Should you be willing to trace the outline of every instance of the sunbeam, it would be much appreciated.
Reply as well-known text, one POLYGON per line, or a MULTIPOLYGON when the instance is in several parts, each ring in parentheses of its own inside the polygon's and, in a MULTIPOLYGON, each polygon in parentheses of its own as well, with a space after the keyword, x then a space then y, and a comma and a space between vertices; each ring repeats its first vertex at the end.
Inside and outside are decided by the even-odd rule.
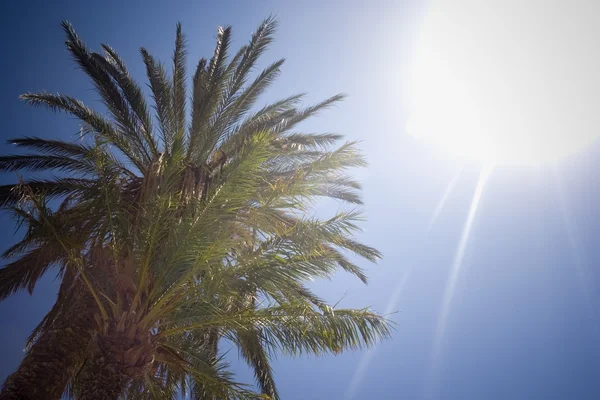
POLYGON ((591 284, 592 280, 588 278, 587 265, 584 252, 581 247, 576 228, 571 215, 568 200, 564 191, 559 171, 556 167, 554 170, 555 186, 559 202, 559 206, 567 235, 568 236, 569 246, 578 281, 585 299, 591 321, 593 321, 594 327, 597 333, 600 332, 600 326, 597 321, 597 313, 593 300, 595 291, 591 284))
MULTIPOLYGON (((367 368, 372 360, 377 347, 373 347, 366 352, 361 358, 355 371, 352 377, 350 385, 346 393, 346 399, 349 400, 354 398, 357 390, 365 375, 367 368)), ((405 273, 397 286, 388 303, 385 310, 384 315, 388 316, 393 312, 403 291, 413 272, 415 264, 411 264, 405 273)))
MULTIPOLYGON (((373 358, 376 347, 370 349, 362 356, 352 377, 350 385, 346 393, 346 399, 349 400, 353 399, 360 384, 364 378, 367 369, 373 358)), ((462 166, 452 178, 435 209, 430 220, 426 234, 427 235, 437 220, 455 186, 465 166, 462 166)), ((391 314, 394 310, 402 294, 407 283, 410 279, 413 273, 416 263, 412 263, 403 275, 388 303, 385 310, 385 315, 391 314)))
POLYGON ((365 375, 367 369, 373 357, 376 348, 374 346, 366 352, 361 358, 351 380, 350 385, 346 393, 345 399, 350 400, 354 398, 357 390, 365 375))
MULTIPOLYGON (((460 275, 463 260, 475 218, 482 196, 485 185, 493 169, 493 165, 483 165, 480 174, 469 211, 460 239, 455 255, 443 298, 442 305, 435 332, 434 341, 432 351, 432 363, 430 373, 434 375, 438 365, 442 342, 445 331, 450 309, 458 279, 460 275)), ((434 389, 434 382, 428 382, 428 392, 434 389)))
POLYGON ((433 214, 429 222, 428 231, 435 224, 448 199, 450 195, 453 191, 456 184, 464 168, 463 165, 454 176, 448 185, 446 190, 444 193, 435 209, 433 214))

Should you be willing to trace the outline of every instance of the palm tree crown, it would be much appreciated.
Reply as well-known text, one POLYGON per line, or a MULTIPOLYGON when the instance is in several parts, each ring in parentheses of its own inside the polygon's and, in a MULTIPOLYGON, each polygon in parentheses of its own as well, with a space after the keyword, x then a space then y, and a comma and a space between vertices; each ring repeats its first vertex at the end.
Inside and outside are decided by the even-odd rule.
POLYGON ((348 251, 373 262, 380 258, 378 251, 352 238, 362 214, 356 209, 341 211, 327 220, 310 216, 310 206, 321 196, 360 206, 360 187, 347 170, 366 165, 353 143, 336 144, 342 137, 336 134, 310 134, 294 131, 298 124, 344 98, 339 94, 310 107, 300 107, 301 93, 258 107, 257 100, 279 74, 284 60, 277 61, 252 78, 254 67, 271 42, 277 23, 270 17, 259 26, 248 44, 229 57, 231 27, 219 28, 213 57, 198 61, 189 94, 187 88, 185 38, 178 24, 171 72, 141 48, 153 101, 153 112, 119 55, 108 45, 102 45, 103 53, 89 51, 68 22, 62 25, 67 37, 66 45, 77 64, 90 77, 106 111, 95 111, 71 96, 44 93, 22 95, 26 103, 72 114, 80 120, 83 139, 71 142, 28 137, 10 141, 28 153, 0 157, 0 171, 52 171, 53 178, 33 178, 0 187, 0 205, 15 214, 26 229, 24 237, 3 255, 13 260, 0 271, 0 299, 26 287, 31 293, 40 277, 51 267, 57 267, 62 280, 56 304, 30 336, 30 350, 19 370, 5 382, 3 393, 22 389, 35 373, 22 371, 35 367, 36 354, 43 352, 65 327, 79 326, 81 340, 71 346, 63 384, 70 382, 70 392, 80 399, 110 398, 126 393, 131 398, 173 398, 178 390, 189 390, 196 399, 254 397, 248 387, 235 383, 218 354, 219 338, 231 340, 254 371, 262 394, 279 398, 269 361, 273 354, 318 354, 368 346, 390 334, 388 321, 368 310, 334 309, 308 289, 305 284, 316 277, 329 278, 340 268, 367 282, 363 270, 349 259, 348 251))

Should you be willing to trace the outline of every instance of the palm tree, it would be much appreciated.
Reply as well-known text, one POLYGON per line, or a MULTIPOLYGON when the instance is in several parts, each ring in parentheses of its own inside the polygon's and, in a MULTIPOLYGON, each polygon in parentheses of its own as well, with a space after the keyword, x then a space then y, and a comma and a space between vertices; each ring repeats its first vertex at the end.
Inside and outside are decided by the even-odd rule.
POLYGON ((252 69, 271 41, 277 23, 270 17, 260 25, 249 43, 228 59, 231 28, 219 28, 215 52, 210 60, 201 59, 194 74, 190 104, 191 118, 186 122, 187 105, 184 37, 178 24, 172 76, 145 49, 141 49, 156 110, 154 121, 140 86, 132 79, 123 61, 111 47, 102 44, 104 54, 89 51, 68 23, 63 23, 69 52, 94 83, 109 116, 93 110, 71 96, 44 93, 22 95, 27 103, 75 115, 82 123, 83 141, 69 142, 28 137, 11 141, 33 153, 0 157, 0 169, 7 171, 53 171, 60 174, 50 179, 31 179, 0 187, 0 205, 14 213, 27 230, 25 237, 4 254, 14 260, 0 271, 0 299, 26 287, 31 293, 38 279, 51 267, 58 267, 62 279, 56 304, 30 336, 28 351, 19 369, 5 380, 0 399, 60 398, 68 383, 79 399, 114 398, 127 391, 134 398, 146 391, 156 398, 172 398, 174 391, 189 387, 196 399, 248 396, 250 392, 230 379, 218 357, 218 338, 230 338, 253 369, 263 394, 278 398, 268 357, 276 351, 293 354, 343 350, 368 345, 390 333, 386 320, 366 310, 333 310, 304 286, 308 279, 331 276, 340 267, 367 282, 362 270, 345 256, 347 250, 374 262, 380 253, 352 239, 359 212, 340 212, 328 221, 307 217, 312 200, 320 196, 360 205, 359 184, 348 176, 346 169, 365 165, 352 142, 333 148, 341 136, 332 134, 305 134, 292 131, 297 124, 342 99, 339 94, 311 107, 299 108, 300 94, 257 108, 255 102, 276 77, 284 60, 273 63, 251 81, 252 69), (59 199, 58 207, 48 205, 59 199))

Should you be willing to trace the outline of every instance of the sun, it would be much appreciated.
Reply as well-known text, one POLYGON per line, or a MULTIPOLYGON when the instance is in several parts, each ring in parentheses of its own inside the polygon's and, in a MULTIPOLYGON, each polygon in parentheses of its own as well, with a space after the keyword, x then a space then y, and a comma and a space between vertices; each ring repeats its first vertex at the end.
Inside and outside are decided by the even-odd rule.
POLYGON ((595 42, 600 35, 600 2, 576 1, 570 3, 539 1, 434 0, 429 2, 423 14, 411 59, 411 68, 405 80, 405 102, 409 109, 408 132, 459 157, 498 164, 542 164, 554 162, 576 153, 593 143, 600 135, 600 49, 595 42))

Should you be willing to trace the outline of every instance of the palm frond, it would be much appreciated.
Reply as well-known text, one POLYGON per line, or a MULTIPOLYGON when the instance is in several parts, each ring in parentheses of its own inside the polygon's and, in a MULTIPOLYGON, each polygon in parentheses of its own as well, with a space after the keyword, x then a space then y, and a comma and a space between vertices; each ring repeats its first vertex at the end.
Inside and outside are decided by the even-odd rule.
POLYGON ((95 165, 85 160, 78 160, 70 157, 58 156, 54 156, 34 155, 29 154, 23 155, 6 156, 0 157, 0 171, 15 171, 26 170, 30 171, 45 170, 56 170, 84 174, 95 173, 95 165))
POLYGON ((240 353, 253 370, 256 379, 261 388, 261 392, 269 396, 271 399, 276 400, 280 398, 274 380, 273 372, 268 355, 265 350, 261 341, 262 336, 259 332, 249 327, 248 329, 236 330, 235 334, 240 353))
POLYGON ((208 78, 209 86, 215 85, 222 77, 225 71, 231 34, 231 26, 224 27, 218 27, 217 42, 213 56, 208 65, 208 78))
POLYGON ((186 96, 185 83, 186 76, 185 69, 185 58, 186 54, 185 45, 185 38, 181 30, 181 24, 177 23, 177 28, 174 55, 173 56, 173 101, 172 101, 174 112, 176 134, 178 138, 176 142, 183 140, 183 134, 185 127, 186 96))
POLYGON ((148 154, 145 141, 135 120, 128 104, 110 75, 103 67, 102 63, 97 62, 103 57, 96 58, 89 51, 86 46, 81 40, 70 23, 63 21, 62 26, 67 37, 66 46, 77 63, 82 69, 92 80, 105 105, 112 115, 123 137, 127 142, 130 148, 135 151, 139 163, 149 164, 151 160, 150 154, 148 154))
POLYGON ((7 264, 0 271, 0 301, 22 289, 27 289, 31 295, 39 278, 50 268, 61 261, 65 256, 63 251, 52 246, 43 246, 31 250, 14 261, 7 264))
POLYGON ((255 103, 258 97, 264 92, 280 73, 280 67, 284 62, 283 58, 269 66, 245 89, 228 104, 223 107, 223 111, 217 117, 212 130, 220 135, 210 139, 213 141, 211 149, 232 129, 236 126, 238 122, 251 108, 255 103))
POLYGON ((133 164, 141 171, 145 171, 145 164, 139 153, 131 144, 127 137, 120 131, 114 129, 113 125, 99 114, 86 106, 80 101, 74 98, 59 94, 55 95, 47 93, 41 93, 37 94, 25 94, 20 97, 27 103, 35 107, 44 106, 53 111, 63 111, 71 114, 83 121, 86 125, 83 130, 94 132, 107 140, 120 150, 128 159, 133 164))
POLYGON ((290 355, 313 354, 317 355, 327 352, 338 353, 342 351, 371 347, 379 341, 390 336, 392 327, 390 322, 378 315, 367 310, 341 309, 332 310, 324 314, 318 312, 306 310, 296 317, 289 314, 283 319, 286 323, 276 323, 266 322, 262 323, 263 333, 266 343, 272 343, 278 345, 278 350, 290 355))
POLYGON ((59 156, 77 156, 84 157, 92 151, 92 147, 89 146, 82 143, 76 143, 59 140, 50 140, 34 137, 25 137, 21 138, 16 138, 7 140, 7 144, 12 144, 18 147, 25 147, 33 149, 43 153, 59 156))
POLYGON ((101 44, 104 51, 104 60, 107 62, 102 62, 106 70, 118 84, 126 100, 140 123, 139 127, 141 132, 145 139, 145 146, 153 157, 158 157, 159 149, 153 134, 152 119, 149 112, 146 101, 141 88, 130 75, 124 62, 119 56, 116 51, 106 44, 101 44))
POLYGON ((295 150, 303 150, 318 149, 322 150, 327 148, 343 138, 343 135, 331 133, 321 134, 313 134, 291 133, 279 138, 280 144, 282 146, 288 146, 295 150))
POLYGON ((239 147, 244 145, 244 142, 254 134, 270 130, 286 119, 292 117, 295 113, 293 107, 300 102, 305 94, 296 94, 267 105, 256 112, 248 116, 236 127, 229 130, 228 137, 220 147, 226 154, 236 154, 239 147))
POLYGON ((249 74, 259 58, 273 41, 273 36, 277 28, 277 20, 273 17, 269 17, 264 20, 253 34, 249 44, 245 48, 243 55, 236 70, 233 80, 231 93, 234 94, 245 84, 248 74, 249 74))
POLYGON ((297 111, 293 116, 282 121, 274 128, 275 132, 280 134, 287 131, 291 129, 301 122, 313 116, 318 115, 321 111, 330 107, 344 99, 345 95, 341 94, 338 94, 327 99, 315 105, 307 107, 305 109, 297 111))
POLYGON ((144 48, 140 49, 146 67, 147 75, 149 80, 153 98, 155 103, 155 107, 165 149, 169 153, 172 149, 176 133, 175 124, 175 111, 173 107, 173 87, 161 63, 156 61, 144 48))
POLYGON ((212 142, 210 138, 216 135, 209 129, 211 117, 221 102, 224 94, 224 87, 227 82, 225 78, 227 54, 231 38, 231 27, 223 28, 219 26, 217 37, 217 42, 213 56, 207 66, 204 60, 200 61, 194 77, 194 95, 191 126, 190 133, 190 145, 188 151, 188 160, 202 159, 206 159, 212 146, 212 142))
POLYGON ((86 194, 94 194, 94 181, 89 179, 77 178, 69 178, 57 177, 57 178, 46 180, 33 179, 17 184, 0 185, 0 207, 4 207, 13 205, 17 203, 24 197, 21 189, 24 184, 34 193, 39 194, 43 193, 48 198, 61 198, 65 196, 72 195, 76 196, 86 194))

